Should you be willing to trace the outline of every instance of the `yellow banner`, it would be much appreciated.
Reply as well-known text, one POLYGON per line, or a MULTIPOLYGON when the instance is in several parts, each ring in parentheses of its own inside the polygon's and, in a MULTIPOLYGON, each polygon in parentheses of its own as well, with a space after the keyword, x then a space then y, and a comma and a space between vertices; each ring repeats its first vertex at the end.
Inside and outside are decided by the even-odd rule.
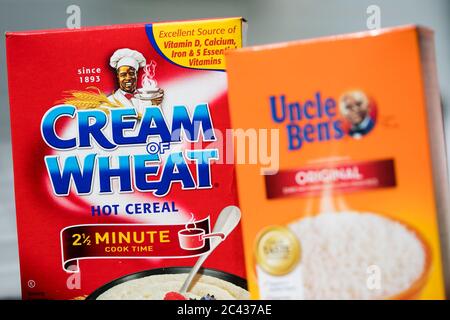
POLYGON ((155 48, 168 60, 178 65, 194 69, 225 70, 225 63, 224 54, 225 50, 238 48, 242 47, 242 18, 231 18, 229 19, 224 19, 197 21, 188 21, 184 23, 177 22, 165 23, 157 23, 152 25, 152 31, 155 48))

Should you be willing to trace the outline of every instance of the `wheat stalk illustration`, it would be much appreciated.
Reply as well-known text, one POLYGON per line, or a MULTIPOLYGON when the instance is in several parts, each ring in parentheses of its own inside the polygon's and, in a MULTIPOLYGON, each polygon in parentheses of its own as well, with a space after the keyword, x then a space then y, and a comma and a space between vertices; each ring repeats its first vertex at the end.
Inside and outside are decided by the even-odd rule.
POLYGON ((74 106, 80 110, 90 110, 94 109, 101 110, 109 115, 109 108, 124 108, 123 104, 114 97, 112 102, 101 90, 96 87, 86 87, 87 90, 83 91, 77 90, 66 91, 64 96, 58 103, 70 104, 74 106))

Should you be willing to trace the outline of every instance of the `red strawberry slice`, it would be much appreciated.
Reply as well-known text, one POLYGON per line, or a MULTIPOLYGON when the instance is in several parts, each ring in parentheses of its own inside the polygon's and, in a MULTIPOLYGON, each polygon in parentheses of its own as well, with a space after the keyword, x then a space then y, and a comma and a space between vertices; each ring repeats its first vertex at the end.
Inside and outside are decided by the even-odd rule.
POLYGON ((165 294, 164 300, 187 300, 187 298, 181 294, 177 292, 169 292, 165 294))

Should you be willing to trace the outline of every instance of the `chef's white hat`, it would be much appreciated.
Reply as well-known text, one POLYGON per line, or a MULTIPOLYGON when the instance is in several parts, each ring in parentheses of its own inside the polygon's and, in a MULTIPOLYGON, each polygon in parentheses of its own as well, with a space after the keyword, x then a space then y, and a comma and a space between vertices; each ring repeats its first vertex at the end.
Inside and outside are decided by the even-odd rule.
POLYGON ((126 48, 122 48, 124 49, 119 49, 114 52, 110 59, 110 66, 116 69, 120 68, 122 66, 130 66, 137 70, 140 67, 144 67, 146 64, 146 60, 144 56, 140 52, 126 48))

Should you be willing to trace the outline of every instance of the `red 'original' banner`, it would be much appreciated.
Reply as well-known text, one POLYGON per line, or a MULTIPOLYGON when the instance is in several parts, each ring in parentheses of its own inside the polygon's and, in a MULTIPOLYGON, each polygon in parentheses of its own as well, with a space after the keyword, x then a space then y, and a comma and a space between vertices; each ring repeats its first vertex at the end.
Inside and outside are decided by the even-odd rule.
POLYGON ((325 190, 333 190, 333 192, 346 192, 377 188, 394 187, 396 183, 394 163, 392 159, 364 162, 358 162, 342 164, 337 164, 333 166, 300 168, 296 170, 283 170, 274 175, 265 176, 266 193, 268 199, 295 196, 316 195, 321 193, 325 190))

